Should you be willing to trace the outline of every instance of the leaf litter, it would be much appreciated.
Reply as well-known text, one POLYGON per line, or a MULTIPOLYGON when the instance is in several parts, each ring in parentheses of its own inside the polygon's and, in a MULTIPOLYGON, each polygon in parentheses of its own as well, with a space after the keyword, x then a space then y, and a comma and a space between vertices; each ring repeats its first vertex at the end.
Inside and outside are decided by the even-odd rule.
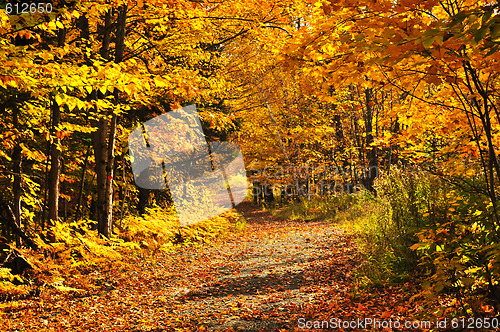
POLYGON ((170 252, 147 256, 130 257, 129 267, 96 270, 86 275, 75 275, 68 287, 78 289, 74 292, 48 291, 37 297, 4 304, 0 321, 3 331, 227 331, 299 331, 298 320, 329 320, 334 317, 342 319, 372 317, 391 319, 401 319, 415 313, 417 308, 407 303, 414 287, 406 284, 406 292, 393 286, 382 289, 358 291, 353 280, 353 274, 361 260, 352 236, 333 225, 325 222, 281 220, 249 203, 243 203, 238 207, 248 220, 247 229, 222 240, 196 246, 181 246, 170 252))

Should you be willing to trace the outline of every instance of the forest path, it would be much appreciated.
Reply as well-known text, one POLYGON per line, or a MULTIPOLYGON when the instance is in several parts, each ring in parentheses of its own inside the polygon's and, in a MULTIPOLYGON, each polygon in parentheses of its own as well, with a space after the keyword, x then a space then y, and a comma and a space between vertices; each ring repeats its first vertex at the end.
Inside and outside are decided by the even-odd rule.
MULTIPOLYGON (((91 291, 44 295, 37 299, 19 301, 17 306, 7 310, 0 323, 7 326, 6 331, 194 331, 202 330, 245 331, 282 331, 297 330, 299 317, 318 317, 317 312, 333 317, 344 317, 369 312, 368 304, 375 297, 370 295, 358 299, 362 305, 353 303, 351 297, 353 288, 350 275, 358 263, 356 251, 351 238, 333 225, 323 222, 312 222, 279 220, 249 203, 243 203, 237 208, 247 219, 247 229, 223 240, 197 246, 183 246, 171 252, 158 254, 153 257, 134 257, 131 263, 132 269, 95 271, 83 276, 76 276, 72 287, 78 287, 77 278, 90 279, 94 287, 91 291)), ((376 312, 383 312, 379 302, 373 305, 376 312)))
POLYGON ((206 248, 198 253, 207 264, 203 266, 193 266, 186 268, 196 276, 212 270, 205 282, 190 287, 186 285, 179 289, 180 313, 201 318, 210 330, 236 330, 253 331, 283 329, 293 327, 290 315, 306 303, 311 302, 322 292, 321 284, 313 282, 308 272, 314 270, 319 271, 318 264, 322 264, 331 253, 330 249, 344 239, 343 233, 333 226, 323 222, 310 222, 283 220, 277 219, 249 203, 242 203, 237 209, 245 215, 248 224, 244 234, 218 246, 206 248))

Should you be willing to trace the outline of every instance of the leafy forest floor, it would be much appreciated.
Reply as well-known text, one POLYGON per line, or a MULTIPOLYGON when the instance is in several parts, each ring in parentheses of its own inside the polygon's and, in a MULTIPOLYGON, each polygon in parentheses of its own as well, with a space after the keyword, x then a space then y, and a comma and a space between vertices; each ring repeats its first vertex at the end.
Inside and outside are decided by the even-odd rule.
POLYGON ((1 331, 199 331, 208 330, 237 331, 289 331, 302 330, 307 321, 320 321, 338 318, 345 320, 363 319, 369 317, 381 320, 400 320, 413 319, 418 311, 419 300, 409 300, 415 293, 415 287, 410 284, 368 289, 358 288, 354 273, 362 261, 353 237, 333 224, 320 221, 282 220, 245 201, 237 209, 247 220, 246 228, 223 239, 204 244, 177 247, 169 252, 159 252, 153 255, 137 254, 129 257, 128 266, 90 269, 88 274, 75 275, 65 283, 66 290, 48 288, 37 297, 2 303, 1 331))

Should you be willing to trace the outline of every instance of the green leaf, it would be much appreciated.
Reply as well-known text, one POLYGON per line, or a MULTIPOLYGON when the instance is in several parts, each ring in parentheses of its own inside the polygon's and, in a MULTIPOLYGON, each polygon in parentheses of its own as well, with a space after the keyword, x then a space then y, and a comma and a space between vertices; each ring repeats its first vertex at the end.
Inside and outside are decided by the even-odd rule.
POLYGON ((433 43, 435 38, 437 37, 435 36, 432 37, 427 39, 425 39, 422 43, 422 44, 425 48, 429 48, 432 44, 433 43))
POLYGON ((500 24, 495 24, 490 26, 490 34, 493 40, 499 37, 500 35, 500 24))
POLYGON ((474 34, 474 40, 478 43, 485 37, 488 31, 488 28, 486 27, 482 27, 475 33, 474 34))
POLYGON ((452 18, 452 20, 449 24, 450 27, 453 27, 459 24, 463 23, 463 22, 467 16, 465 13, 466 12, 460 12, 452 18))
POLYGON ((494 54, 498 51, 499 47, 497 44, 496 46, 492 47, 485 55, 484 57, 486 58, 487 57, 494 54))

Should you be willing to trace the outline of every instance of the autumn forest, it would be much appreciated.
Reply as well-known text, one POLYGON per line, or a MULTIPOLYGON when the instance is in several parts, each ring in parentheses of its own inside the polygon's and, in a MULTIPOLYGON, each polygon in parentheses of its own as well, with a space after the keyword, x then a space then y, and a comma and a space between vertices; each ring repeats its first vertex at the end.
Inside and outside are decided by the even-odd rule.
POLYGON ((496 330, 500 328, 500 123, 500 2, 459 0, 311 0, 219 0, 9 1, 0 2, 0 300, 0 331, 327 331, 415 331, 496 330))

